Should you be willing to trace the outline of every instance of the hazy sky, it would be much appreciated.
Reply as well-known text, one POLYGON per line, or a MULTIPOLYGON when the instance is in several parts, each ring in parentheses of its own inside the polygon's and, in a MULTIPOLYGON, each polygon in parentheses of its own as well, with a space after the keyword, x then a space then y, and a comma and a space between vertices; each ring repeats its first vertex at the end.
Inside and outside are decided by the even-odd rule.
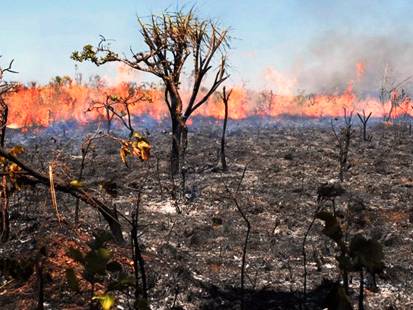
MULTIPOLYGON (((350 0, 337 1, 325 0, 237 0, 215 1, 211 0, 189 1, 144 0, 69 0, 1 0, 0 55, 4 55, 1 64, 10 58, 15 58, 15 69, 20 72, 16 78, 22 81, 35 81, 45 82, 55 75, 74 74, 74 63, 70 58, 70 53, 88 43, 97 43, 99 34, 117 40, 112 44, 116 50, 127 52, 130 45, 136 49, 143 47, 138 32, 136 16, 146 16, 167 9, 173 10, 183 5, 190 7, 194 5, 201 16, 214 18, 230 28, 233 38, 230 56, 232 82, 237 83, 243 82, 253 87, 268 87, 268 83, 284 84, 288 87, 312 89, 337 86, 354 77, 355 64, 359 61, 365 62, 367 80, 365 87, 373 87, 386 64, 390 64, 396 73, 402 76, 412 74, 413 38, 413 1, 405 0, 392 1, 350 0)), ((80 64, 79 69, 86 75, 97 73, 110 75, 114 72, 108 67, 99 70, 91 64, 80 64)))

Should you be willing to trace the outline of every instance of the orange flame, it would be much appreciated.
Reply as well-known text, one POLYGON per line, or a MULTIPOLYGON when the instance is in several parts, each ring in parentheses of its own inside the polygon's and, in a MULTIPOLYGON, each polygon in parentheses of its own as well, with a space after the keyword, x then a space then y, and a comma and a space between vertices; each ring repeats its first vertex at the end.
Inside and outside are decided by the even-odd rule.
MULTIPOLYGON (((278 72, 272 69, 268 69, 263 76, 276 92, 268 91, 255 91, 249 90, 244 87, 234 87, 230 100, 229 117, 236 120, 244 119, 254 115, 275 117, 286 114, 295 116, 314 117, 329 116, 334 117, 343 115, 343 108, 355 113, 364 110, 372 113, 373 117, 382 117, 390 107, 390 101, 383 104, 375 97, 359 98, 353 90, 354 81, 350 81, 345 91, 340 93, 299 96, 293 93, 293 89, 297 83, 296 79, 285 78, 278 72)), ((129 86, 124 80, 130 79, 132 73, 123 67, 119 69, 121 76, 117 78, 114 86, 102 86, 96 87, 81 85, 69 80, 63 83, 52 83, 42 86, 23 86, 15 92, 8 95, 6 99, 9 106, 9 128, 25 128, 36 126, 46 127, 56 122, 74 120, 82 124, 95 120, 103 119, 104 111, 94 110, 87 112, 93 101, 102 101, 107 94, 127 97, 129 86)), ((136 102, 131 108, 131 113, 135 116, 147 115, 157 120, 161 120, 167 117, 169 112, 164 101, 164 92, 159 88, 144 89, 149 101, 136 102)), ((224 115, 223 104, 219 96, 212 96, 208 102, 197 110, 194 115, 222 119, 224 115)), ((401 103, 394 116, 411 113, 410 99, 401 103)), ((357 63, 356 68, 356 82, 361 79, 365 71, 364 63, 357 63)), ((184 94, 184 98, 189 98, 189 94, 184 94)), ((398 94, 392 92, 392 97, 398 94)))

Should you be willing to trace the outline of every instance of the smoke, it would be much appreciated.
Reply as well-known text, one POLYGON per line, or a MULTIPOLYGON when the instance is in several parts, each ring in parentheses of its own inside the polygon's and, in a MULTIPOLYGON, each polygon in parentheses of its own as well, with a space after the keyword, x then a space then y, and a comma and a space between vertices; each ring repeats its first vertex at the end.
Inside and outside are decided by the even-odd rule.
MULTIPOLYGON (((316 93, 325 92, 343 91, 351 82, 359 95, 377 94, 382 84, 384 74, 387 70, 388 83, 397 83, 413 75, 413 41, 407 39, 412 36, 395 32, 388 34, 375 35, 355 34, 333 31, 325 33, 310 43, 303 53, 295 61, 291 75, 297 76, 297 88, 316 93)), ((407 83, 403 86, 409 91, 413 90, 412 83, 407 83)))
POLYGON ((102 78, 105 83, 109 86, 115 87, 121 83, 136 82, 142 81, 143 74, 137 70, 134 69, 129 67, 125 64, 121 63, 116 63, 118 64, 112 64, 111 71, 110 73, 106 73, 102 75, 102 78))

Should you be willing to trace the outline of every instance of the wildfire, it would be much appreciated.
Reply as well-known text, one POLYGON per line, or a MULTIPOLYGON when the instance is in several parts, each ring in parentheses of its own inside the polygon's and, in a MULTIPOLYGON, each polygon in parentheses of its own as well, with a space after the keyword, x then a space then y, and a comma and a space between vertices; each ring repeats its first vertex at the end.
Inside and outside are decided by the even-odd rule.
POLYGON ((360 81, 362 78, 365 72, 365 70, 366 68, 364 63, 362 62, 358 62, 356 65, 356 71, 357 81, 360 81))
MULTIPOLYGON (((340 93, 312 95, 300 95, 294 94, 293 90, 296 80, 283 78, 281 74, 274 70, 266 70, 265 77, 268 83, 274 91, 257 91, 249 90, 243 87, 234 87, 229 106, 229 115, 231 119, 241 120, 254 115, 276 117, 282 115, 288 115, 308 117, 341 116, 344 108, 355 113, 364 110, 372 113, 373 117, 382 117, 390 108, 393 92, 387 103, 380 102, 378 98, 373 97, 359 98, 353 88, 354 84, 361 79, 365 71, 364 63, 357 63, 356 68, 356 80, 348 82, 348 87, 340 93)), ((104 111, 90 109, 92 102, 102 100, 107 95, 126 96, 130 85, 125 80, 125 76, 130 78, 130 72, 120 67, 121 78, 115 79, 117 83, 113 86, 95 86, 79 84, 69 79, 40 86, 23 86, 5 98, 9 106, 9 128, 26 128, 34 126, 46 127, 56 122, 67 121, 75 121, 82 124, 104 118, 104 111)), ((161 120, 168 117, 168 109, 164 102, 164 91, 160 88, 155 87, 141 89, 150 100, 144 100, 133 104, 130 109, 133 116, 147 115, 156 120, 161 120)), ((220 96, 212 96, 208 102, 197 110, 194 115, 221 119, 225 116, 223 106, 220 96)), ((400 103, 393 115, 409 114, 411 110, 409 99, 400 103)), ((184 94, 184 99, 189 98, 189 94, 184 94)))

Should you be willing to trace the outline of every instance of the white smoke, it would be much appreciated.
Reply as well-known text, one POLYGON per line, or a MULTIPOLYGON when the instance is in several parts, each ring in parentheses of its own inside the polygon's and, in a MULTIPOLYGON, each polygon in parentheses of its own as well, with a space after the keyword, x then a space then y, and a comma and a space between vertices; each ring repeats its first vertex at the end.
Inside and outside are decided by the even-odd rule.
MULTIPOLYGON (((400 82, 413 74, 413 41, 406 35, 397 33, 378 35, 352 34, 331 31, 325 33, 310 44, 303 54, 296 60, 295 68, 299 68, 297 73, 298 87, 309 92, 323 92, 340 91, 347 87, 349 82, 354 82, 354 89, 361 94, 378 92, 383 80, 384 73, 387 67, 387 78, 394 83, 400 82), (358 82, 356 69, 357 63, 364 63, 365 72, 358 82)), ((409 90, 413 90, 412 83, 403 85, 409 90)))

